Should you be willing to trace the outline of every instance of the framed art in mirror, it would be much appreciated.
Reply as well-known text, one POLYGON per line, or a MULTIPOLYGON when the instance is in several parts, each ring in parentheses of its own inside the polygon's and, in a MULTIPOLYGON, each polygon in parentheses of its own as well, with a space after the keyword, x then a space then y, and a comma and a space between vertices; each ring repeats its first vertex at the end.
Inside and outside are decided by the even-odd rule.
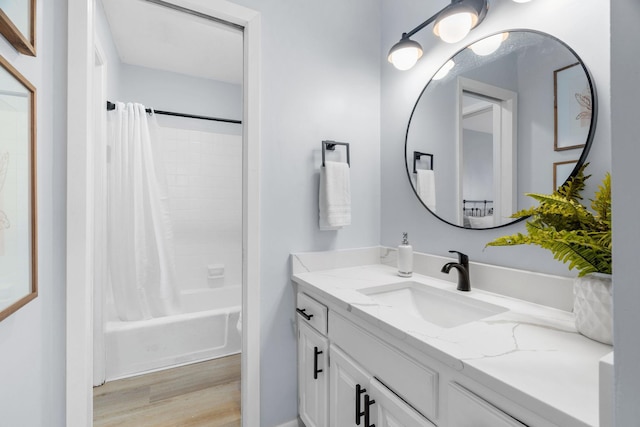
POLYGON ((37 238, 36 143, 36 88, 4 58, 0 55, 0 321, 13 313, 37 296, 37 238))
POLYGON ((579 63, 574 63, 554 71, 554 148, 556 152, 584 147, 591 125, 592 109, 592 98, 589 83, 579 63))
POLYGON ((35 17, 36 15, 36 0, 2 0, 0 3, 0 32, 13 46, 20 53, 31 56, 36 56, 36 45, 35 47, 36 33, 35 17))
POLYGON ((553 191, 555 191, 565 183, 566 177, 570 176, 571 173, 577 164, 579 160, 572 160, 566 161, 554 162, 553 167, 553 183, 554 181, 553 191))

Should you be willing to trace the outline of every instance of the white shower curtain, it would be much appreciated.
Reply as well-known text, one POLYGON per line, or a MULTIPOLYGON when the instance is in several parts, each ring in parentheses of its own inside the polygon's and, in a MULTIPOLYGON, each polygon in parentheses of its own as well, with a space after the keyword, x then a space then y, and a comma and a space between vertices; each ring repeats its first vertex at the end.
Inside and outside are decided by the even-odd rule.
POLYGON ((116 103, 115 110, 108 112, 108 144, 110 148, 110 157, 108 167, 108 248, 110 281, 117 313, 121 320, 129 321, 169 315, 179 312, 178 293, 176 286, 173 247, 173 234, 170 217, 166 180, 159 161, 154 153, 158 151, 157 124, 154 114, 148 117, 142 104, 116 103))

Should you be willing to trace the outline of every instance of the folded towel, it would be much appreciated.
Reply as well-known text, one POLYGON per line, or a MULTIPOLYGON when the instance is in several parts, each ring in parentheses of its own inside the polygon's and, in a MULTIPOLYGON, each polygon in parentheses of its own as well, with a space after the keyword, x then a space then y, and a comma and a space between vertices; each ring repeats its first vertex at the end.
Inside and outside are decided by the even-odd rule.
POLYGON ((349 165, 346 163, 332 162, 326 161, 325 166, 321 168, 320 175, 319 202, 319 225, 321 230, 336 230, 351 223, 351 203, 350 188, 349 165))
POLYGON ((434 171, 430 170, 418 169, 416 179, 416 191, 418 195, 423 202, 432 212, 436 212, 435 178, 434 171))

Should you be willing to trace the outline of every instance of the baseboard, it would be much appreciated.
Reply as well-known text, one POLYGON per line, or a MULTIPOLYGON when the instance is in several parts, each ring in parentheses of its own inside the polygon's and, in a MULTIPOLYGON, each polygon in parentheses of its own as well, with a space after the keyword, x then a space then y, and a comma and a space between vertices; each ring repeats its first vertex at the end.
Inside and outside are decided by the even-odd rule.
POLYGON ((276 427, 304 427, 304 424, 300 421, 297 419, 290 421, 285 423, 278 426, 276 427))

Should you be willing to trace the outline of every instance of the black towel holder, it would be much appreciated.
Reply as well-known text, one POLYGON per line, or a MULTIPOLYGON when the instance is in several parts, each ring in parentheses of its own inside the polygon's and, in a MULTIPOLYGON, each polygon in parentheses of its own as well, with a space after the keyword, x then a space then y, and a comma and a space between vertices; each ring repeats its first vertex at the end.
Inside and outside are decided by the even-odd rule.
POLYGON ((433 162, 434 160, 434 155, 429 153, 414 151, 413 154, 413 174, 417 173, 416 164, 417 161, 420 160, 422 156, 426 156, 430 158, 430 170, 434 170, 433 162))
POLYGON ((349 143, 344 142, 340 142, 329 140, 322 140, 322 167, 326 166, 325 165, 325 153, 328 149, 328 151, 335 151, 336 145, 341 145, 346 147, 347 163, 350 168, 350 150, 349 143))

